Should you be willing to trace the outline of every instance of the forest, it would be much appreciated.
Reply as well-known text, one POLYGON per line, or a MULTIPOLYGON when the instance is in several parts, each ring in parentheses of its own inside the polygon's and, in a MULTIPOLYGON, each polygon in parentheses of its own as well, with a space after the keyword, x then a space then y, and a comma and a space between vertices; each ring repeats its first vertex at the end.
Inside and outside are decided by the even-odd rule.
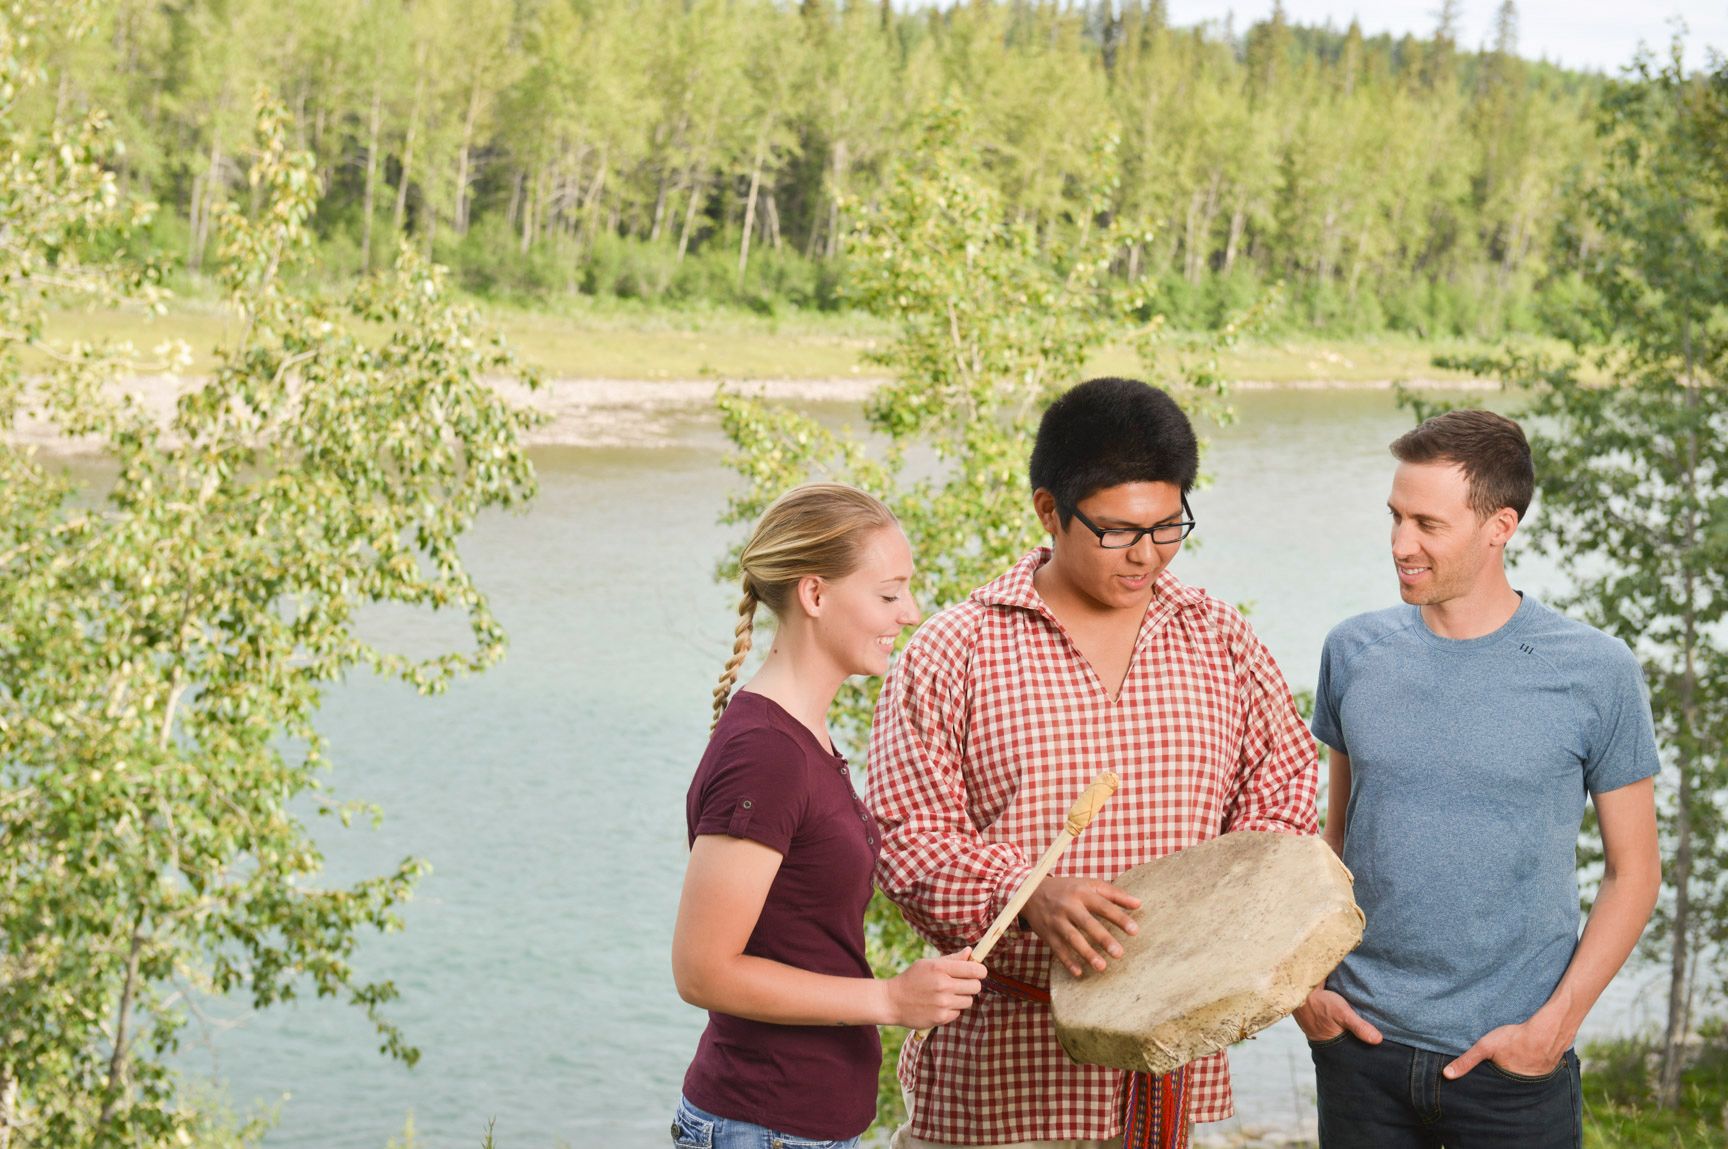
POLYGON ((748 0, 125 0, 98 8, 91 32, 54 47, 51 84, 30 92, 20 114, 45 127, 75 124, 89 107, 107 108, 127 149, 115 163, 122 193, 157 203, 148 246, 194 285, 213 256, 215 205, 247 188, 249 126, 261 88, 287 103, 299 145, 316 155, 318 268, 335 283, 389 263, 402 241, 452 268, 462 289, 479 296, 554 305, 578 296, 672 306, 832 309, 849 308, 848 239, 859 214, 882 197, 934 109, 963 112, 967 159, 1012 215, 1053 250, 1108 216, 1140 237, 1117 251, 1109 273, 1125 283, 1149 282, 1168 321, 1187 330, 1214 327, 1276 283, 1284 286, 1283 325, 1341 334, 1399 331, 1424 339, 1553 330, 1570 312, 1596 238, 1581 206, 1602 168, 1592 109, 1615 80, 1521 58, 1514 2, 1500 5, 1491 45, 1458 43, 1459 0, 1445 0, 1426 38, 1291 24, 1279 2, 1254 23, 1173 27, 1160 0, 987 0, 938 6, 748 0))
MULTIPOLYGON (((538 377, 489 334, 480 303, 525 303, 590 350, 573 312, 842 311, 875 321, 866 435, 721 385, 716 404, 737 485, 704 475, 728 522, 750 521, 771 495, 814 474, 848 478, 890 499, 920 558, 920 600, 950 604, 1029 546, 1023 446, 1036 413, 1105 349, 1134 353, 1152 380, 1222 422, 1223 354, 1259 321, 1341 337, 1396 330, 1418 346, 1540 332, 1450 365, 1518 389, 1544 484, 1531 544, 1577 580, 1560 604, 1627 643, 1643 661, 1665 767, 1658 795, 1666 885, 1642 952, 1668 988, 1662 1028, 1585 1050, 1591 1146, 1722 1145, 1728 1066, 1720 1004, 1728 976, 1728 491, 1728 60, 1703 73, 1648 55, 1617 79, 1521 58, 1514 5, 1502 5, 1492 45, 1460 45, 1452 0, 1423 39, 1294 26, 1278 6, 1250 26, 1173 27, 1157 4, 782 5, 760 0, 14 0, 0 6, 0 690, 0 1149, 226 1147, 258 1141, 269 1122, 197 1093, 179 1060, 208 1000, 260 1011, 319 996, 362 1012, 382 1053, 412 1066, 424 1033, 395 1019, 436 996, 369 966, 362 940, 395 931, 428 862, 409 852, 347 878, 326 874, 324 846, 381 814, 326 777, 338 754, 318 721, 325 695, 367 670, 433 695, 504 657, 505 627, 459 545, 480 517, 534 500, 533 413, 505 400, 501 379, 535 391, 538 377), (169 287, 184 309, 223 316, 202 367, 172 338, 152 350, 55 331, 55 320, 167 311, 169 287), (448 614, 458 636, 412 656, 375 641, 362 623, 379 610, 448 614), (194 375, 160 425, 135 395, 176 387, 180 370, 194 375), (18 436, 32 420, 52 429, 45 446, 18 436), (1192 337, 1161 350, 1166 325, 1192 337)), ((907 937, 882 910, 870 930, 883 971, 905 965, 907 937)), ((510 790, 481 756, 465 814, 510 790)), ((611 604, 693 597, 647 583, 603 588, 611 604)), ((669 643, 632 636, 652 665, 658 706, 669 643)), ((609 530, 640 552, 641 506, 609 530)), ((1583 848, 1580 884, 1591 897, 1606 863, 1583 848)), ((469 1043, 492 1049, 506 1028, 490 1013, 469 1043)), ((869 713, 867 688, 845 699, 854 732, 869 713)), ((633 904, 630 936, 665 952, 633 904)), ((655 636, 663 623, 643 607, 629 624, 655 636)), ((664 355, 663 331, 623 337, 664 355)))

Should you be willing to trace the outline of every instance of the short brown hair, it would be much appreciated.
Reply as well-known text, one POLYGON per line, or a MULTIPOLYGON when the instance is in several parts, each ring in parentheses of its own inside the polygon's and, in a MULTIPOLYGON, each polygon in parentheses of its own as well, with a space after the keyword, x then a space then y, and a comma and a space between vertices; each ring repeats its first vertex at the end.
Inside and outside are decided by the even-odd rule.
POLYGON ((1485 520, 1503 508, 1511 508, 1522 522, 1534 494, 1534 470, 1529 444, 1518 423, 1488 410, 1452 410, 1432 417, 1392 442, 1390 452, 1401 462, 1414 464, 1451 463, 1460 466, 1467 480, 1469 503, 1480 520, 1485 520))

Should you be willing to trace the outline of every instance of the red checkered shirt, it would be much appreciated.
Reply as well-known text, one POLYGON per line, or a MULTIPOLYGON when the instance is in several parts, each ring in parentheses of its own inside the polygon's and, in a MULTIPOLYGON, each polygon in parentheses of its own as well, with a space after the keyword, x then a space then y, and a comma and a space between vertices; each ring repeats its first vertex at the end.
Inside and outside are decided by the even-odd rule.
MULTIPOLYGON (((1121 789, 1061 858, 1053 874, 1113 880, 1128 868, 1237 829, 1315 834, 1318 768, 1314 743, 1272 658, 1237 610, 1164 572, 1158 578, 1119 697, 1113 699, 1033 587, 1033 573, 1051 554, 1038 547, 1002 577, 924 623, 899 657, 879 698, 869 747, 868 801, 884 833, 876 879, 917 931, 946 953, 977 941, 1059 832, 1070 804, 1102 769, 1116 770, 1121 789)), ((1127 1074, 1069 1061, 1055 1037, 1048 1006, 988 992, 955 1022, 937 1029, 918 1049, 910 1039, 900 1065, 901 1081, 918 1094, 912 1134, 929 1141, 985 1143, 1117 1137, 1121 1131, 1127 1074)), ((1048 986, 1049 951, 1034 935, 1012 929, 988 958, 992 970, 1040 987, 1048 986)), ((1196 1121, 1220 1121, 1233 1113, 1227 1061, 1221 1052, 1191 1065, 1192 1115, 1196 1121)))

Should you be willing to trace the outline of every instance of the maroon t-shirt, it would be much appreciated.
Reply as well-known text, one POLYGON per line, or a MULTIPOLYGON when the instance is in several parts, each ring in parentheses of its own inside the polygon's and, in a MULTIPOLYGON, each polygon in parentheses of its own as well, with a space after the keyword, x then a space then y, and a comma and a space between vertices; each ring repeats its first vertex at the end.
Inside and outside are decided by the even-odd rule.
MULTIPOLYGON (((687 794, 688 836, 719 834, 759 841, 784 856, 745 953, 832 976, 869 977, 863 923, 879 841, 875 823, 854 790, 846 758, 826 751, 814 735, 776 703, 760 694, 739 692, 721 716, 687 794)), ((861 1134, 874 1119, 881 1046, 875 1026, 792 1026, 754 1021, 713 1011, 683 1083, 684 1094, 698 1109, 810 1139, 844 1140, 861 1134)))

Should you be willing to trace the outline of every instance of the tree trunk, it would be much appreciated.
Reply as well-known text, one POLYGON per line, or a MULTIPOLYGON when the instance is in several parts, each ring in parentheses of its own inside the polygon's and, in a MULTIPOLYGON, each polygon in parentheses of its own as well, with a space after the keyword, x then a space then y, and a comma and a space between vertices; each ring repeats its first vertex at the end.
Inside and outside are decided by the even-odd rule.
POLYGON ((471 87, 470 98, 464 120, 463 131, 459 150, 455 192, 454 226, 458 236, 466 235, 468 228, 468 186, 470 178, 470 162, 473 140, 480 104, 480 78, 476 76, 471 87))
MULTIPOLYGON (((1680 727, 1676 743, 1679 777, 1675 822, 1675 854, 1669 877, 1676 896, 1671 931, 1668 1013, 1657 1085, 1658 1106, 1671 1110, 1679 1105, 1687 1042, 1690 1034, 1691 979, 1690 960, 1692 914, 1690 881, 1693 862, 1693 827, 1691 813, 1698 759, 1699 706, 1696 655, 1698 640, 1695 574, 1692 568, 1699 543, 1699 525, 1696 510, 1686 511, 1682 545, 1688 553, 1683 557, 1683 661, 1679 692, 1680 727)), ((1686 507, 1697 508, 1698 451, 1694 432, 1682 445, 1682 483, 1687 493, 1686 507)), ((1685 387, 1690 426, 1697 426, 1699 400, 1688 324, 1683 320, 1685 387)))
POLYGON ((1184 226, 1184 262, 1183 269, 1184 279, 1190 283, 1197 283, 1199 278, 1198 262, 1196 254, 1198 243, 1197 237, 1201 198, 1200 189, 1196 189, 1191 193, 1184 226))
POLYGON ((525 170, 518 170, 513 182, 511 199, 507 209, 506 217, 507 229, 515 229, 521 217, 526 188, 527 175, 525 170))
POLYGON ((372 239, 378 172, 378 159, 382 121, 382 84, 380 80, 375 80, 369 119, 369 132, 367 165, 363 199, 362 242, 362 272, 367 273, 371 271, 372 239))
POLYGON ((844 195, 849 163, 848 149, 845 140, 837 140, 833 147, 832 186, 830 191, 825 256, 831 259, 837 257, 841 243, 840 212, 840 199, 844 195))
POLYGON ((588 191, 582 207, 584 222, 587 232, 586 242, 591 245, 595 242, 599 228, 599 214, 600 200, 608 174, 608 164, 606 153, 602 151, 593 182, 588 191))
POLYGON ((195 244, 195 239, 200 227, 199 219, 202 206, 204 175, 193 175, 190 188, 190 199, 188 211, 188 220, 189 230, 187 254, 188 270, 196 270, 198 263, 198 255, 195 244))
POLYGON ((128 1083, 128 1061, 132 1008, 139 975, 139 962, 144 936, 142 932, 144 911, 141 907, 135 915, 125 976, 118 1008, 112 1053, 108 1072, 107 1095, 99 1117, 99 1126, 106 1126, 119 1106, 128 1083))
MULTIPOLYGON (((1657 1088, 1658 1106, 1668 1109, 1676 1108, 1680 1100, 1680 1077, 1685 1065, 1685 1048, 1690 1028, 1689 962, 1691 919, 1691 898, 1690 881, 1693 858, 1692 826, 1689 807, 1693 799, 1694 760, 1683 734, 1678 759, 1679 780, 1674 827, 1675 851, 1668 877, 1676 896, 1670 931, 1670 965, 1667 1021, 1662 1046, 1657 1088)), ((1688 650, 1688 666, 1681 683, 1681 721, 1685 730, 1696 717, 1694 674, 1688 650)))
POLYGON ((405 134, 403 154, 400 163, 392 217, 393 236, 398 239, 406 233, 406 205, 411 177, 416 130, 412 120, 405 134))
POLYGON ((536 187, 537 214, 537 239, 552 239, 561 225, 565 194, 562 186, 550 165, 542 170, 536 187))
POLYGON ((744 284, 751 238, 755 223, 756 208, 760 187, 766 140, 760 140, 755 155, 743 223, 738 268, 738 281, 740 290, 744 284))
POLYGON ((841 242, 840 198, 831 197, 824 241, 824 258, 833 259, 837 257, 841 242))
POLYGON ((1224 255, 1222 272, 1227 275, 1231 272, 1239 251, 1240 242, 1245 230, 1246 216, 1245 208, 1239 203, 1233 211, 1224 255))
POLYGON ((529 182, 524 172, 519 178, 519 194, 523 195, 524 201, 521 211, 521 226, 520 253, 525 256, 530 251, 536 224, 537 201, 542 181, 539 177, 529 182))
POLYGON ((1369 232, 1369 222, 1364 221, 1358 235, 1348 280, 1348 296, 1353 305, 1357 297, 1360 279, 1364 269, 1365 255, 1369 232))
MULTIPOLYGON (((328 101, 318 101, 316 114, 312 118, 312 136, 310 149, 315 157, 320 175, 319 189, 321 193, 327 193, 334 183, 336 160, 332 150, 325 147, 324 142, 327 121, 330 111, 328 101)), ((309 95, 309 90, 303 98, 301 117, 305 116, 304 101, 309 95)), ((334 90, 333 84, 324 90, 334 90)))
POLYGON ((686 255, 702 195, 704 181, 699 177, 693 177, 690 188, 685 215, 677 252, 677 261, 681 263, 686 255))
POLYGON ((1192 193, 1186 219, 1184 242, 1184 276, 1191 284, 1200 282, 1210 262, 1210 238, 1213 221, 1216 217, 1223 176, 1221 171, 1215 169, 1204 191, 1198 188, 1192 193))
POLYGON ((196 180, 191 225, 192 236, 188 262, 190 271, 196 272, 201 269, 202 259, 208 238, 211 199, 215 196, 220 185, 220 169, 223 159, 220 126, 214 130, 205 176, 199 184, 196 180))
POLYGON ((658 242, 662 231, 669 192, 669 181, 667 170, 663 167, 661 171, 658 185, 657 196, 650 231, 648 238, 651 243, 658 242))
POLYGON ((807 233, 805 247, 803 253, 806 259, 814 259, 821 241, 824 228, 828 223, 829 217, 813 218, 807 233))
POLYGON ((763 195, 763 202, 765 234, 774 250, 779 251, 782 246, 782 237, 776 200, 771 190, 763 195))
POLYGON ((1327 210, 1323 218, 1319 239, 1318 262, 1316 273, 1316 285, 1323 287, 1331 278, 1334 270, 1337 244, 1336 236, 1337 208, 1331 205, 1327 210))
POLYGON ((398 239, 406 233, 406 204, 413 163, 417 131, 425 88, 424 69, 417 81, 415 96, 406 131, 393 216, 394 237, 398 239))

